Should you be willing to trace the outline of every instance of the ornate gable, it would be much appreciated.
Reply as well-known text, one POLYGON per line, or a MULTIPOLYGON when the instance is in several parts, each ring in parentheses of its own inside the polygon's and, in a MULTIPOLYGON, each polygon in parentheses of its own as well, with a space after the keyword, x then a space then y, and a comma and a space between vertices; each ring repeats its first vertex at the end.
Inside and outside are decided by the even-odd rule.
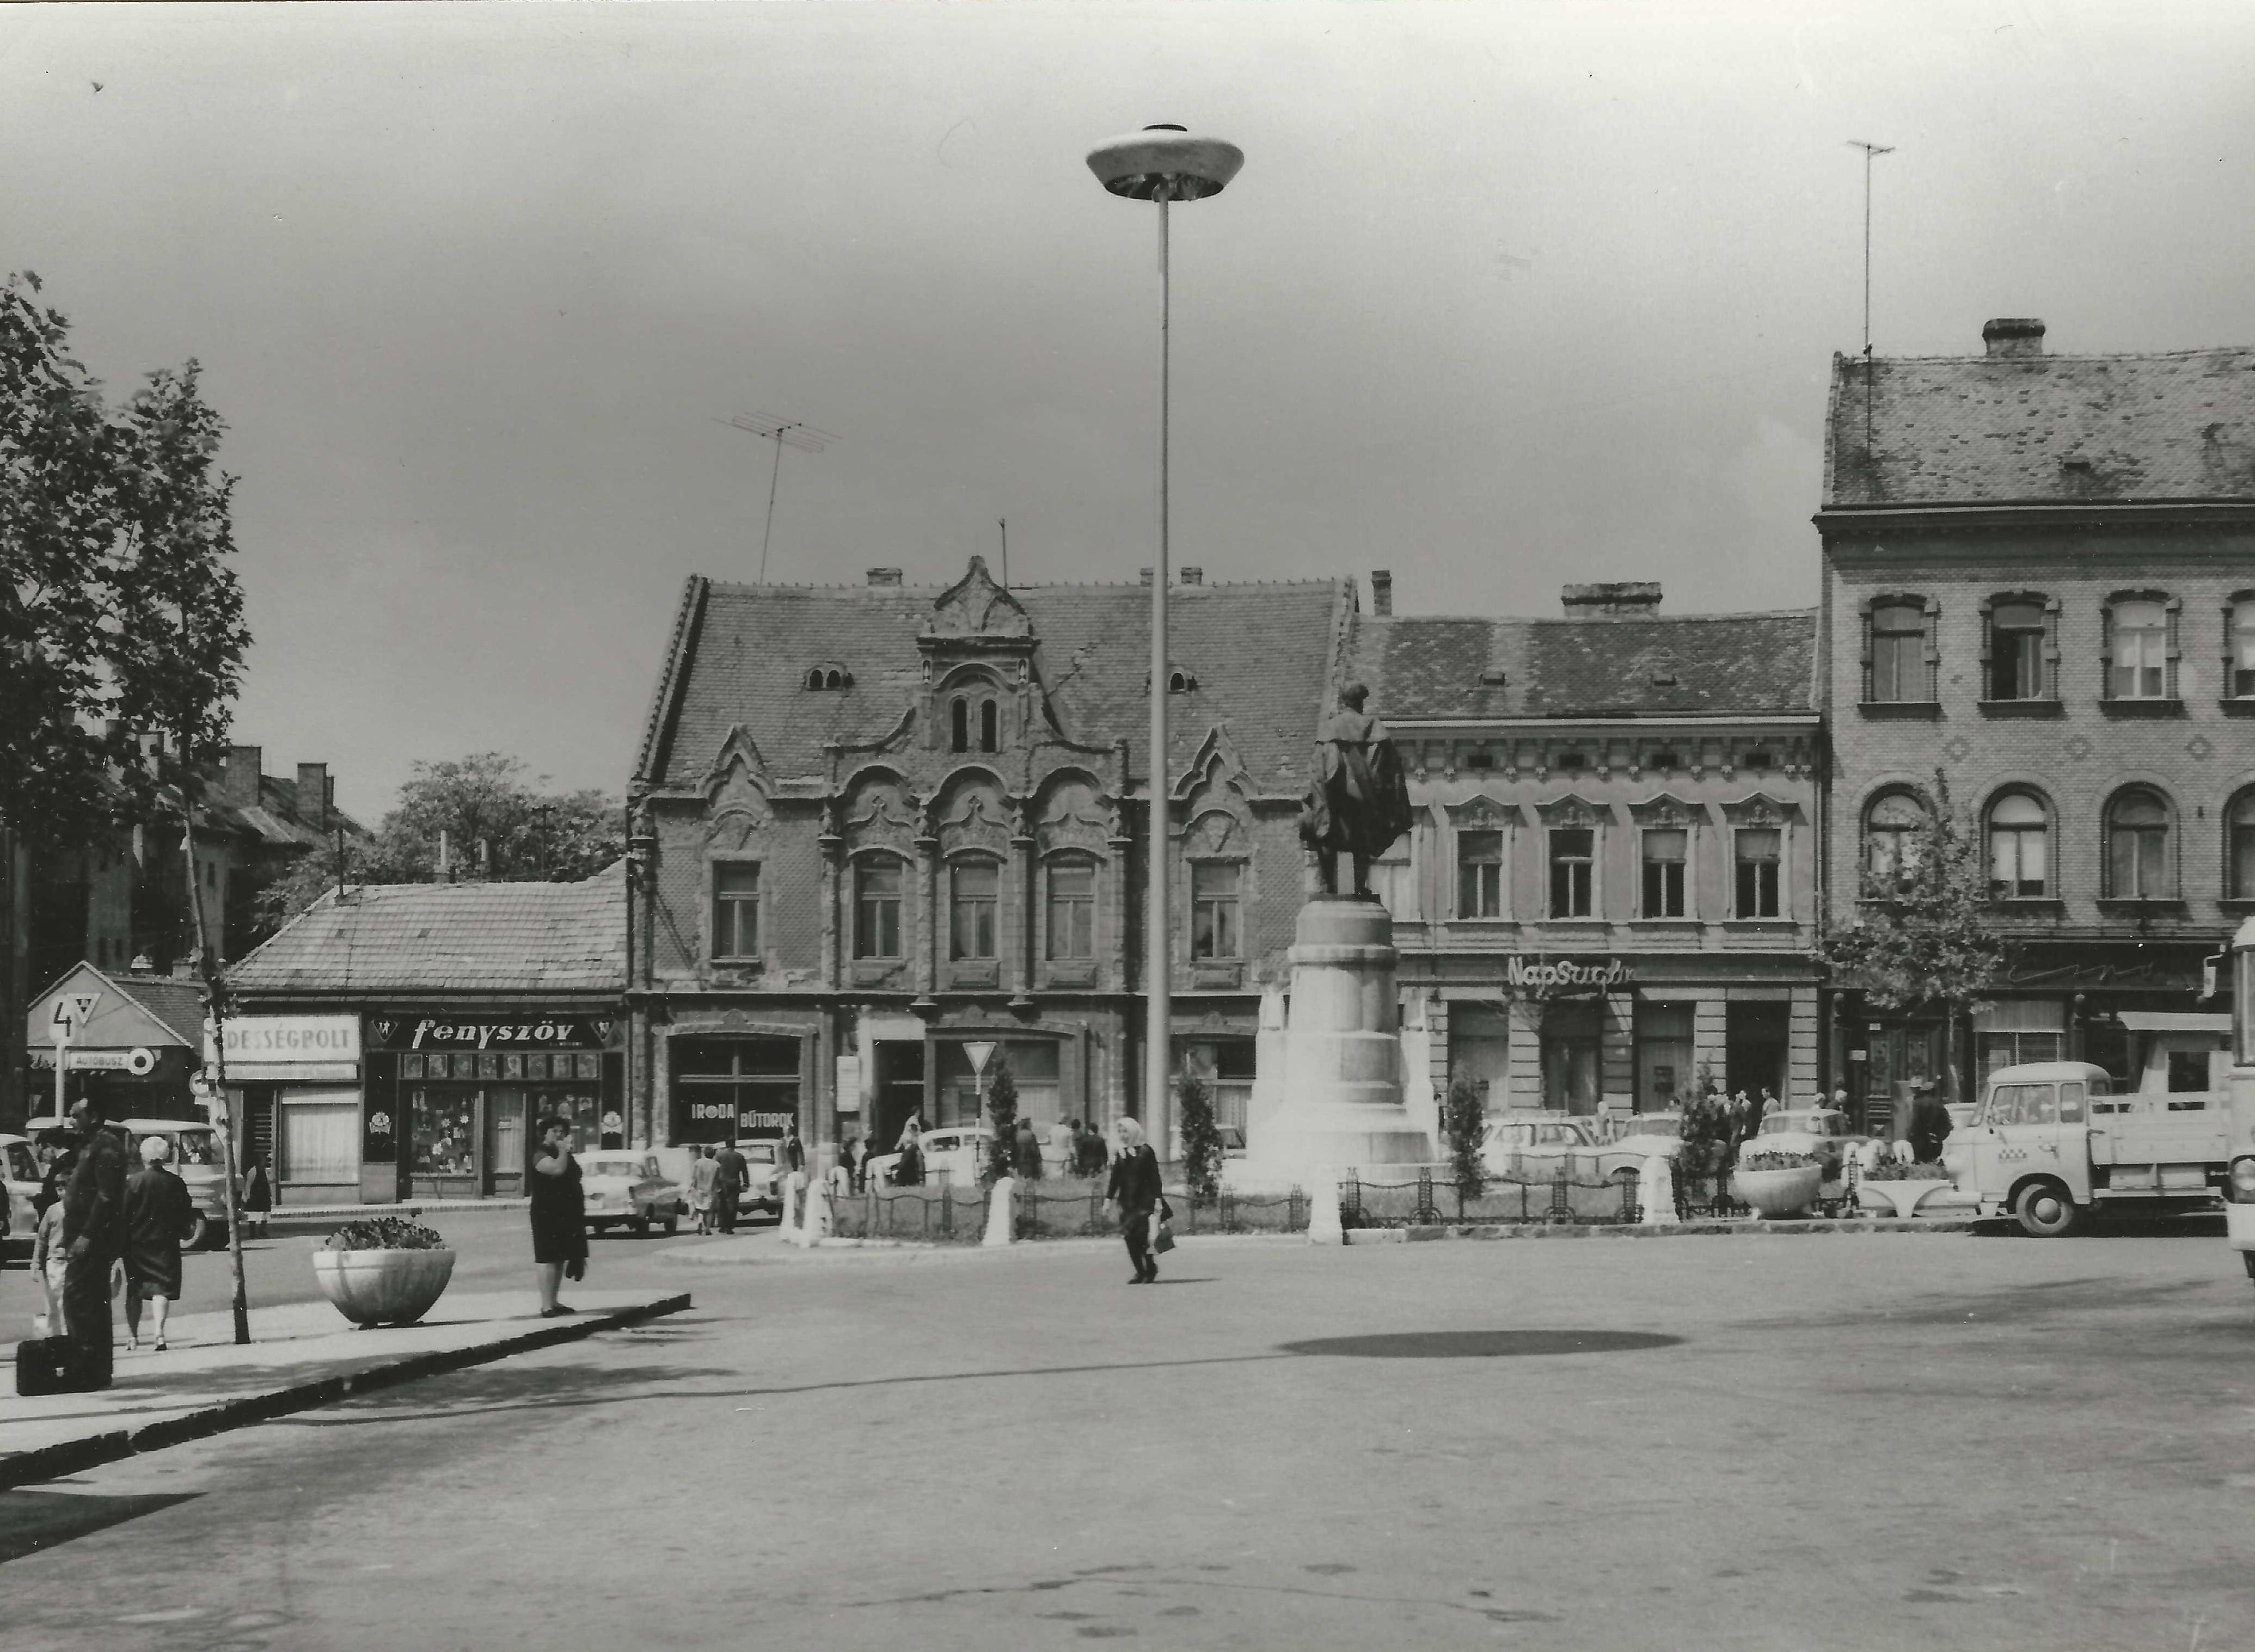
POLYGON ((1648 799, 1629 804, 1630 814, 1640 827, 1661 830, 1683 829, 1704 823, 1707 818, 1704 808, 1668 792, 1661 792, 1648 799))
POLYGON ((1210 728, 1198 752, 1172 786, 1171 794, 1177 802, 1186 801, 1198 790, 1217 791, 1225 788, 1234 790, 1240 797, 1249 797, 1252 789, 1247 771, 1230 738, 1226 725, 1218 723, 1210 728))
POLYGON ((922 634, 924 639, 1031 640, 1033 626, 1023 607, 1013 596, 993 579, 982 557, 973 555, 965 576, 936 599, 932 615, 926 622, 922 634))
POLYGON ((1454 830, 1502 830, 1517 823, 1517 810, 1484 794, 1443 806, 1454 830))
POLYGON ((1799 805, 1788 801, 1781 801, 1763 792, 1756 792, 1742 799, 1722 803, 1722 812, 1733 826, 1756 828, 1779 826, 1798 821, 1802 812, 1799 805))
POLYGON ((1570 794, 1535 805, 1535 810, 1546 827, 1556 829, 1596 828, 1607 823, 1612 818, 1610 809, 1603 804, 1593 802, 1576 794, 1570 794))
POLYGON ((741 724, 734 725, 724 739, 702 783, 706 803, 708 841, 716 845, 739 848, 773 819, 772 794, 773 783, 757 746, 741 724))

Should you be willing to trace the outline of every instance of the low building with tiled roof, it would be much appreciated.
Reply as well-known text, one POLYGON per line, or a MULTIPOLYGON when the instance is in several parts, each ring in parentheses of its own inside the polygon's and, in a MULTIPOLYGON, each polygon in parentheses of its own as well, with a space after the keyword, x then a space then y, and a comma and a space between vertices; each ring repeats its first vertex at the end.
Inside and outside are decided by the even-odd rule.
POLYGON ((1897 1013, 1844 996, 1830 1058, 1853 1089, 1900 1112, 1913 1087, 1932 1080, 1956 1096, 2003 1062, 2069 1056, 2097 1061, 2127 1084, 2179 1062, 2190 1074, 2221 1044, 2219 1004, 2203 998, 2202 963, 2255 905, 2255 348, 2114 354, 2049 354, 2041 321, 2006 318, 1987 322, 1978 354, 1833 360, 1820 509, 1825 625, 1819 679, 1830 741, 1828 897, 1834 923, 1861 921, 1872 878, 1886 879, 1935 801, 1937 774, 1984 849, 1995 892, 1994 924, 2020 947, 2006 986, 1953 1026, 1938 1009, 1897 1013))
POLYGON ((1279 978, 1306 878, 1295 822, 1316 732, 1334 686, 1355 596, 1350 580, 1206 584, 1192 569, 1170 592, 1170 748, 1155 767, 1147 747, 1150 590, 1140 584, 1001 586, 978 557, 953 585, 917 587, 881 569, 862 586, 803 588, 689 581, 660 676, 629 799, 650 868, 635 916, 637 1047, 650 1051, 636 1095, 660 1138, 688 1141, 791 1110, 810 1143, 872 1134, 889 1149, 908 1117, 955 1124, 978 1106, 969 1045, 997 1044, 1031 1116, 1116 1118, 1127 1107, 1143 1060, 1139 924, 1150 794, 1165 789, 1178 906, 1171 1065, 1185 1057, 1212 1073, 1227 1115, 1247 1094, 1261 988, 1279 978))
POLYGON ((1816 612, 1665 615, 1654 584, 1568 585, 1560 619, 1394 615, 1390 575, 1373 576, 1374 612, 1352 621, 1350 664, 1405 760, 1415 814, 1412 830, 1373 870, 1373 884, 1393 910, 1408 1026, 1423 1031, 1429 1105, 1460 1070, 1485 1091, 1489 1109, 1624 1114, 1665 1110, 1707 1082, 1808 1102, 1818 1082, 1818 979, 1809 955, 1816 926, 1820 732, 1815 701, 1816 612))
POLYGON ((587 1148, 624 1135, 625 868, 622 862, 581 883, 489 882, 356 886, 327 895, 228 970, 229 1083, 242 1099, 249 1144, 270 1155, 284 1203, 522 1194, 536 1120, 551 1114, 572 1120, 587 1148))

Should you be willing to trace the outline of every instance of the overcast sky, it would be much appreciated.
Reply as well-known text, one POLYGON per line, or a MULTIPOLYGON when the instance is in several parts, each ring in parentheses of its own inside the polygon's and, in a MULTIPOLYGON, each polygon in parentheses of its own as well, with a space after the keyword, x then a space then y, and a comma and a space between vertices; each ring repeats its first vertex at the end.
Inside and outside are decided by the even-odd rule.
POLYGON ((224 417, 255 648, 235 726, 276 771, 325 759, 348 809, 378 816, 413 760, 502 749, 565 785, 622 789, 684 575, 755 576, 773 450, 715 419, 764 410, 839 433, 829 452, 783 453, 770 578, 837 584, 889 564, 917 582, 952 579, 1007 519, 1017 581, 1135 579, 1155 529, 1156 298, 1154 211, 1103 194, 1082 158, 1103 137, 1166 119, 1233 138, 1248 159, 1226 194, 1176 213, 1176 548, 1215 580, 1394 570, 1401 612, 1553 613, 1566 579, 1659 578, 1670 612, 1813 603, 1820 423, 1830 354, 1860 347, 1862 166, 1852 137, 1898 145, 1876 164, 1874 338, 1882 354, 1977 352, 1985 317, 2038 314, 2062 353, 2255 344, 2254 7, 1996 0, 1824 4, 1159 4, 0 8, 0 268, 38 270, 88 364, 122 394, 146 368, 198 356, 224 417))

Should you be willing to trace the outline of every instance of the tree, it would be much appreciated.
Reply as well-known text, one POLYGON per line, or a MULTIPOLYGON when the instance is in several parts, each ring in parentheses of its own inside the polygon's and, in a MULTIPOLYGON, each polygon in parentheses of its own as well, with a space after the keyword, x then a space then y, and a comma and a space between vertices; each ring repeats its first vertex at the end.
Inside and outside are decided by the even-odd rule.
POLYGON ((1459 1066, 1452 1077, 1446 1095, 1444 1130, 1450 1146, 1452 1176, 1461 1198, 1477 1198, 1484 1192, 1488 1174, 1483 1153, 1486 1124, 1485 1103, 1469 1068, 1459 1066))
POLYGON ((1016 1084, 1006 1059, 994 1059, 987 1085, 987 1113, 993 1134, 987 1148, 987 1182, 990 1185, 1015 1173, 1015 1133, 1018 1110, 1016 1084))
POLYGON ((1931 795, 1921 797, 1923 824, 1909 839, 1898 864, 1864 869, 1857 920, 1845 927, 1829 928, 1818 940, 1818 957, 1841 981, 1881 1010, 1893 1011, 1929 1007, 1943 1011, 1949 1055, 1943 1066, 1955 1093, 1957 1022, 1999 984, 2010 969, 2015 948, 1993 928, 1992 893, 1978 828, 1953 809, 1945 775, 1937 768, 1931 795))
POLYGON ((1225 1146, 1212 1104, 1211 1088, 1191 1060, 1186 1057, 1179 1083, 1177 1102, 1185 1181, 1193 1203, 1207 1203, 1218 1198, 1225 1158, 1225 1146))

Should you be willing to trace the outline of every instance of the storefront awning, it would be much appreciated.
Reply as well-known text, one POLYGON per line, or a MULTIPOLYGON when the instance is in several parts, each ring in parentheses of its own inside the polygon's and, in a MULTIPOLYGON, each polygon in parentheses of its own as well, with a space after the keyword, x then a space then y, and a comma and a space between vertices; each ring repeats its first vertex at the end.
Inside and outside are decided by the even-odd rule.
POLYGON ((2229 1012, 2182 1012, 2125 1010, 2118 1012, 2116 1018, 2125 1030, 2141 1032, 2181 1032, 2230 1035, 2233 1026, 2229 1012))

